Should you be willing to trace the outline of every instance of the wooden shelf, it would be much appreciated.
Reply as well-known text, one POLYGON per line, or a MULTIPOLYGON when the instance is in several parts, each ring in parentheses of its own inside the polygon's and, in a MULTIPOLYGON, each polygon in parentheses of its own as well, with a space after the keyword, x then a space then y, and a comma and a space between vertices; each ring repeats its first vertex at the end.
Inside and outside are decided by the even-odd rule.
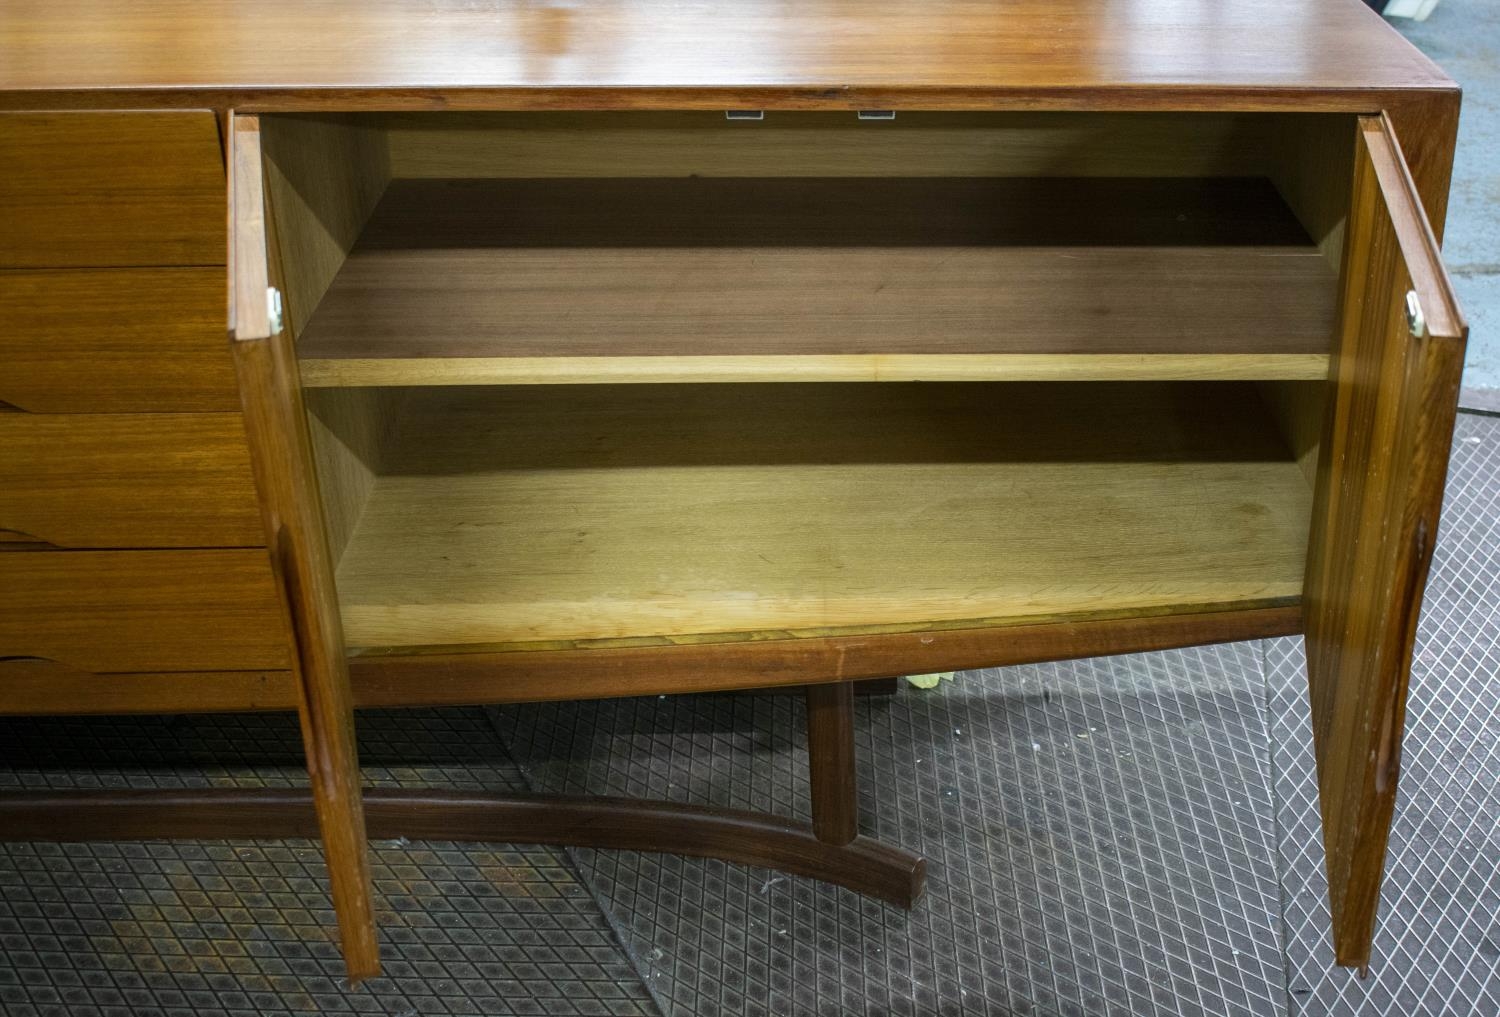
POLYGON ((1336 276, 1271 185, 1256 179, 999 178, 689 179, 394 180, 298 340, 304 382, 310 386, 517 384, 566 382, 1139 379, 1320 379, 1326 377, 1335 311, 1336 276))
POLYGON ((694 641, 930 628, 1293 604, 1300 597, 1311 496, 1303 474, 1249 384, 987 385, 597 386, 570 390, 480 387, 409 390, 337 573, 344 626, 351 647, 573 645, 590 640, 694 641))

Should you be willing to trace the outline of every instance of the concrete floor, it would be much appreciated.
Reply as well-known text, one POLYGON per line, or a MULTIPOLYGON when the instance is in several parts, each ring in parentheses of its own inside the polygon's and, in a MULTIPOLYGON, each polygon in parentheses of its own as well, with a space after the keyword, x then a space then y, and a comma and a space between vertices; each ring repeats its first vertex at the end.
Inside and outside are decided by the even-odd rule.
POLYGON ((1446 259, 1472 328, 1461 404, 1468 408, 1500 411, 1500 4, 1494 0, 1444 0, 1426 22, 1393 21, 1403 34, 1442 66, 1465 90, 1445 247, 1446 259))

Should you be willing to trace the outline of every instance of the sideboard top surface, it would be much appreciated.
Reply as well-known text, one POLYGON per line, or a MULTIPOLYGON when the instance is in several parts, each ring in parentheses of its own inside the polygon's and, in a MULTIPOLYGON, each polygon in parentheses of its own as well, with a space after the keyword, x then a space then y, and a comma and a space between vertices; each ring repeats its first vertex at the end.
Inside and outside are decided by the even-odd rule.
POLYGON ((379 0, 0 0, 0 109, 229 106, 244 111, 383 108, 1032 108, 1378 108, 1382 93, 1454 88, 1444 73, 1358 0, 808 0, 379 0))

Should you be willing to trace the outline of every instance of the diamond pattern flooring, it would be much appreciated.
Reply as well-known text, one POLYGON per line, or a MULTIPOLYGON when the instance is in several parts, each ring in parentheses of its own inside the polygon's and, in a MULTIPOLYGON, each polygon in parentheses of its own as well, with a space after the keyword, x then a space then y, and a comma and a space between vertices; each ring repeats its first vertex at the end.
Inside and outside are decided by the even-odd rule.
MULTIPOLYGON (((587 887, 559 851, 543 847, 378 841, 371 854, 386 973, 352 991, 343 980, 320 851, 314 842, 302 841, 85 844, 0 844, 0 1013, 8 1017, 215 1017, 219 1015, 383 1014, 395 1017, 532 1014, 641 1015, 657 1012, 587 887)), ((0 721, 0 788, 304 786, 296 719, 261 715, 176 718, 25 719, 0 721)), ((520 775, 477 710, 428 710, 360 715, 360 745, 366 783, 377 786, 523 790, 520 775)))
MULTIPOLYGON (((1375 960, 1368 981, 1331 967, 1299 641, 1288 640, 966 673, 935 691, 862 699, 857 710, 865 829, 927 854, 929 895, 911 914, 806 880, 672 856, 466 844, 378 842, 374 854, 387 975, 353 991, 341 982, 319 853, 307 842, 44 845, 0 843, 0 1015, 422 1014, 748 1014, 1292 1015, 1462 1017, 1500 1013, 1500 715, 1493 685, 1500 670, 1500 418, 1460 416, 1447 507, 1417 651, 1406 758, 1375 960)), ((742 695, 360 715, 365 778, 374 785, 590 791, 807 813, 798 697, 742 695)), ((287 786, 305 782, 291 717, 226 717, 0 721, 0 787, 287 786)))
POLYGON ((1500 419, 1463 413, 1458 419, 1445 508, 1416 645, 1399 789, 1370 975, 1366 981, 1333 966, 1316 790, 1300 640, 1268 641, 1265 662, 1274 749, 1289 987, 1294 1015, 1325 1017, 1461 1017, 1500 1014, 1500 672, 1500 419))
MULTIPOLYGON (((859 703, 860 769, 867 831, 925 855, 929 864, 928 895, 912 914, 862 899, 850 891, 720 863, 620 852, 576 851, 574 858, 624 932, 664 1010, 671 1014, 938 1014, 979 1012, 1098 1015, 1281 1013, 1284 1005, 1265 712, 1255 645, 964 673, 934 694, 907 689, 895 702, 870 698, 859 703)), ((799 702, 789 697, 717 696, 531 706, 495 711, 503 736, 534 783, 547 791, 635 794, 804 815, 805 753, 790 735, 802 729, 799 702)))

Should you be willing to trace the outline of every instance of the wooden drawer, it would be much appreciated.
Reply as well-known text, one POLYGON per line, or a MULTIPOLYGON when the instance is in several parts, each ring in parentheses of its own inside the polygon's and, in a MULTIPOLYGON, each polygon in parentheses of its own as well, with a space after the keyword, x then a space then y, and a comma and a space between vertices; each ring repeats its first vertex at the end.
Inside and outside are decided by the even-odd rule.
POLYGON ((90 673, 283 669, 290 667, 289 644, 267 552, 261 548, 187 551, 21 551, 0 553, 0 658, 38 658, 90 673))
POLYGON ((102 675, 35 658, 0 659, 0 716, 210 712, 240 712, 264 710, 295 710, 298 697, 294 672, 269 670, 201 672, 152 672, 102 675))
POLYGON ((211 267, 176 269, 49 270, 0 272, 0 306, 5 309, 0 325, 0 400, 33 412, 239 411, 238 392, 225 336, 226 320, 224 269, 211 267))
POLYGON ((0 268, 39 267, 206 265, 225 263, 224 174, 216 120, 210 111, 178 112, 22 113, 0 115, 0 242, 0 268))
POLYGON ((242 417, 238 414, 43 415, 0 412, 0 532, 0 539, 39 541, 65 548, 260 546, 265 542, 242 417))

